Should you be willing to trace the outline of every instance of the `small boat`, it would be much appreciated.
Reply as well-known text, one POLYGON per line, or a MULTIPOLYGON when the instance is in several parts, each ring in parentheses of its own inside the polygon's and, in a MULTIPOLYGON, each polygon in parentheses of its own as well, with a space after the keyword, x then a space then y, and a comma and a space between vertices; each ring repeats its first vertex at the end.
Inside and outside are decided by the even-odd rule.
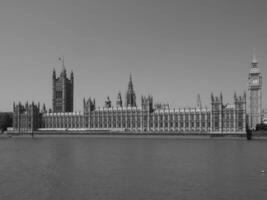
POLYGON ((261 170, 261 173, 265 173, 265 171, 263 170, 261 170))

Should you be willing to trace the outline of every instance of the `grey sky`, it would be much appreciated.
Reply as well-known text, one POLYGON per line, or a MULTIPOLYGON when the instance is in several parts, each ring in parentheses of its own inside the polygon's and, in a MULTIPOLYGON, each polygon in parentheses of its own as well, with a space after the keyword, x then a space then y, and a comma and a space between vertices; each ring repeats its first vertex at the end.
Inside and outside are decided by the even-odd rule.
MULTIPOLYGON (((81 110, 82 97, 95 97, 98 105, 102 105, 108 94, 114 102, 119 91, 124 95, 126 91, 130 72, 133 76, 134 87, 140 103, 140 94, 152 94, 155 102, 168 102, 173 106, 192 106, 196 104, 196 97, 199 92, 204 105, 210 106, 210 92, 218 93, 222 91, 226 101, 231 103, 234 91, 241 93, 247 89, 247 81, 250 64, 252 57, 252 48, 256 48, 256 53, 263 76, 263 81, 267 75, 266 63, 267 59, 267 3, 263 0, 224 0, 218 1, 212 0, 92 0, 0 0, 0 25, 1 29, 0 44, 0 89, 1 93, 0 110, 5 111, 11 110, 13 101, 23 101, 29 100, 44 102, 51 108, 52 83, 51 79, 53 66, 59 74, 61 67, 57 57, 64 56, 68 72, 73 69, 75 77, 75 110, 81 110)), ((263 95, 263 106, 266 107, 267 94, 264 86, 263 95)))

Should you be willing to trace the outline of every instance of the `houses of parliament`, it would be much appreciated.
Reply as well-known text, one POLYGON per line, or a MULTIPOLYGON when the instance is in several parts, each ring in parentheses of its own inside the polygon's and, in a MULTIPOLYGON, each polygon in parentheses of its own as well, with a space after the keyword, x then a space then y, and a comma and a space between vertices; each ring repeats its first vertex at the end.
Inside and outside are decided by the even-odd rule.
POLYGON ((20 103, 13 103, 13 131, 19 133, 27 133, 35 131, 42 133, 60 131, 69 132, 99 132, 103 131, 114 132, 140 133, 197 134, 245 134, 247 126, 253 129, 262 121, 262 76, 257 61, 254 55, 252 62, 248 78, 248 98, 245 91, 242 95, 233 94, 233 103, 225 103, 222 94, 215 95, 211 92, 209 108, 201 105, 200 95, 198 96, 197 105, 190 108, 171 108, 167 105, 161 104, 154 104, 152 96, 141 96, 141 103, 138 105, 131 74, 128 83, 128 89, 125 95, 125 99, 122 98, 122 94, 118 92, 116 101, 113 104, 108 96, 102 107, 97 106, 94 98, 83 99, 83 112, 73 112, 74 86, 74 72, 70 73, 69 78, 63 59, 62 64, 62 70, 58 76, 54 68, 52 75, 52 109, 46 109, 45 105, 30 103, 23 105, 20 103))

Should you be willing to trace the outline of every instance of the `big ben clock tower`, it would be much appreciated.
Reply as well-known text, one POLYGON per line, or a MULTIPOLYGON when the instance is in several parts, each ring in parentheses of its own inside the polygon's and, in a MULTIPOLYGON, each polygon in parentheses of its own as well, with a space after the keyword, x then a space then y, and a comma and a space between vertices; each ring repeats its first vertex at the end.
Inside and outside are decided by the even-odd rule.
POLYGON ((249 125, 251 129, 255 129, 257 124, 261 123, 262 102, 262 76, 260 71, 258 67, 258 63, 255 56, 255 53, 253 53, 253 58, 252 60, 250 72, 248 78, 249 83, 248 87, 249 93, 249 125))

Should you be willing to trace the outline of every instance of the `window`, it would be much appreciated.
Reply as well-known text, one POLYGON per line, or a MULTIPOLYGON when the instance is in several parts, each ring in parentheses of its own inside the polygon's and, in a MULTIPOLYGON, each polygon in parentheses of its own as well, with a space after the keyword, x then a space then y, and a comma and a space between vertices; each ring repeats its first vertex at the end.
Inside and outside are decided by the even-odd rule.
POLYGON ((56 91, 56 98, 62 98, 62 91, 56 91))

